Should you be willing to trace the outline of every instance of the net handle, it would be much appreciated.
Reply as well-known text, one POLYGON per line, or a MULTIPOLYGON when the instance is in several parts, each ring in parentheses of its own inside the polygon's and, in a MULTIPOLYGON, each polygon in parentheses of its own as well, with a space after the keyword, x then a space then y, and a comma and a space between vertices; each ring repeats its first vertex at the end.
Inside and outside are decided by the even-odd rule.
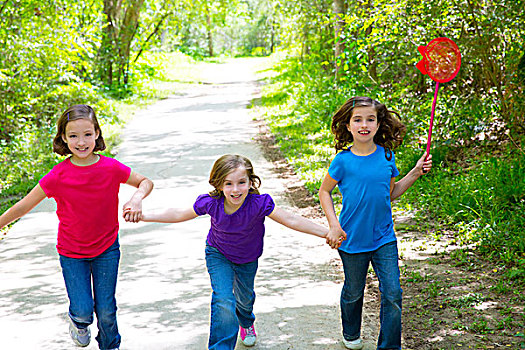
POLYGON ((428 157, 430 153, 431 139, 433 123, 437 98, 438 94, 439 86, 439 82, 436 82, 436 84, 433 102, 432 107, 430 122, 429 128, 427 141, 426 156, 425 160, 429 158, 428 157))

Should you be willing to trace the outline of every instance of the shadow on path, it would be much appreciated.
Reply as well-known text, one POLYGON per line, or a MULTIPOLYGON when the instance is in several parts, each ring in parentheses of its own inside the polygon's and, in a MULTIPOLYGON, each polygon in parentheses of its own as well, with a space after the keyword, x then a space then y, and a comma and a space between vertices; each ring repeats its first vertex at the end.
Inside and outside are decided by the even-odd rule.
MULTIPOLYGON (((232 63, 212 66, 207 74, 209 84, 198 85, 185 95, 160 101, 137 114, 125 129, 117 158, 154 181, 156 190, 143 203, 145 210, 192 205, 197 196, 210 190, 207 180, 213 162, 224 153, 240 153, 251 159, 262 182, 261 192, 271 194, 278 205, 288 207, 284 183, 253 140, 258 130, 246 107, 256 93, 254 73, 256 60, 236 60, 232 63)), ((206 216, 181 224, 121 223, 121 241, 122 256, 117 292, 119 325, 123 340, 121 350, 172 349, 206 349, 209 324, 210 285, 204 262, 204 246, 210 218, 206 216)), ((337 253, 324 244, 324 240, 287 229, 268 219, 265 247, 256 281, 257 300, 255 304, 256 322, 259 339, 254 349, 342 349, 338 303, 341 284, 333 265, 337 253)), ((47 200, 18 222, 0 244, 0 334, 0 349, 77 349, 68 337, 66 315, 68 303, 55 248, 57 221, 52 201, 47 200)), ((128 185, 121 188, 121 204, 134 192, 128 185)), ((363 333, 374 341, 375 336, 365 329, 363 333)), ((86 349, 97 349, 94 340, 86 349)), ((96 336, 96 326, 91 329, 96 336)))

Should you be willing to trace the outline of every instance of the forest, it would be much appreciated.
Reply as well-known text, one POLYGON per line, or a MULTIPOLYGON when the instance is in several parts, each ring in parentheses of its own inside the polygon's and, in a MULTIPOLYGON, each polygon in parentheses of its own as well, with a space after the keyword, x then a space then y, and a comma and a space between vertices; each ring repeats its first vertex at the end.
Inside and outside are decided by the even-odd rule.
MULTIPOLYGON (((263 95, 251 106, 267 124, 282 155, 304 181, 314 198, 328 166, 335 153, 330 126, 332 114, 351 96, 370 96, 400 114, 408 130, 403 144, 395 150, 399 170, 406 173, 424 152, 435 83, 414 66, 422 58, 417 48, 438 37, 449 37, 459 46, 462 58, 460 73, 452 80, 441 85, 437 104, 432 149, 434 168, 395 204, 397 210, 413 214, 416 224, 406 229, 419 230, 431 236, 452 238, 458 248, 448 256, 458 267, 479 265, 493 272, 495 292, 506 295, 523 305, 525 281, 525 13, 524 0, 457 0, 453 1, 379 0, 214 0, 87 0, 1 0, 0 6, 0 213, 25 195, 57 161, 50 148, 58 116, 69 104, 84 103, 94 105, 105 125, 109 125, 109 145, 118 145, 118 131, 126 121, 126 112, 170 94, 170 83, 185 82, 184 71, 203 63, 231 57, 267 57, 267 63, 262 71, 263 95), (170 67, 179 69, 179 74, 169 74, 170 67)), ((522 329, 514 335, 525 348, 524 314, 501 324, 470 327, 478 333, 522 329)), ((412 276, 414 281, 422 281, 422 276, 412 276)))

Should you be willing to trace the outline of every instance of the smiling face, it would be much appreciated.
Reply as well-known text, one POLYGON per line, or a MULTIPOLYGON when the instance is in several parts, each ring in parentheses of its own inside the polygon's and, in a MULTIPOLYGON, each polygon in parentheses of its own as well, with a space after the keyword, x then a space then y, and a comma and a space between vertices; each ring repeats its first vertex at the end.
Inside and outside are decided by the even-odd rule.
POLYGON ((378 130, 379 126, 378 122, 376 109, 373 107, 363 106, 361 107, 355 107, 353 110, 352 116, 347 126, 348 131, 352 134, 354 143, 363 144, 368 144, 373 143, 374 137, 378 130))
POLYGON ((225 198, 224 206, 225 204, 225 210, 227 214, 231 214, 241 207, 249 192, 251 185, 248 175, 244 167, 238 167, 226 176, 220 189, 223 193, 225 198))
POLYGON ((65 133, 61 136, 63 140, 67 145, 72 154, 72 160, 75 164, 82 165, 87 165, 92 163, 98 158, 93 153, 99 133, 95 131, 94 125, 90 120, 84 119, 79 119, 68 122, 65 129, 65 133))

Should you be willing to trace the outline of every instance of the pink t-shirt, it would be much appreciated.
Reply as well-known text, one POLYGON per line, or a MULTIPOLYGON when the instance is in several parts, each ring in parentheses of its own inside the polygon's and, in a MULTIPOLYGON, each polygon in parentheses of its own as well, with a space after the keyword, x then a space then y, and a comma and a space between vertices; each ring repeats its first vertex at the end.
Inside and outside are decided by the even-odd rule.
POLYGON ((59 221, 57 248, 59 254, 73 258, 91 258, 99 255, 112 245, 117 237, 119 227, 118 220, 118 195, 120 184, 127 181, 131 173, 131 169, 118 161, 101 155, 97 163, 87 166, 77 166, 72 163, 69 158, 56 165, 52 170, 41 179, 39 183, 48 198, 54 198, 57 204, 57 214, 59 221))

